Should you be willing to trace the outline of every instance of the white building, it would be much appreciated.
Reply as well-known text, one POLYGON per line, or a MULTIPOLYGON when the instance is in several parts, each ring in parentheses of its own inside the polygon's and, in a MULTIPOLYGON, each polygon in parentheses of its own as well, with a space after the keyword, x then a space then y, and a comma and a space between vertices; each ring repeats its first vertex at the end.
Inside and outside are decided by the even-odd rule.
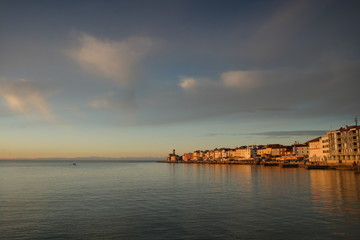
POLYGON ((255 157, 257 153, 257 146, 253 145, 255 146, 242 146, 235 149, 235 158, 238 159, 249 159, 255 157))
POLYGON ((293 146, 293 152, 294 156, 298 157, 302 157, 307 158, 309 155, 309 147, 307 143, 303 144, 299 144, 298 142, 295 142, 293 146))
POLYGON ((356 126, 346 126, 344 129, 343 127, 337 130, 327 132, 328 140, 328 150, 330 154, 328 160, 332 162, 336 162, 344 164, 353 164, 355 160, 355 162, 360 162, 360 153, 359 155, 360 147, 360 126, 354 125, 356 126))
POLYGON ((329 150, 329 146, 328 141, 329 143, 328 136, 329 135, 324 135, 317 138, 311 140, 307 142, 309 146, 309 161, 323 162, 328 160, 330 155, 329 150))

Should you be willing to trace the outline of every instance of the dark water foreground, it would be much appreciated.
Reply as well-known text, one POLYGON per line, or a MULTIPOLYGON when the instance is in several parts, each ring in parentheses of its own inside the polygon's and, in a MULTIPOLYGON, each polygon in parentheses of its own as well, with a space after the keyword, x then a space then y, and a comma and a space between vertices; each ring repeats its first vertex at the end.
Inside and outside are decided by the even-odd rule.
POLYGON ((360 176, 350 171, 336 171, 274 168, 270 167, 239 165, 162 164, 153 162, 89 161, 77 162, 76 167, 69 161, 0 161, 0 239, 360 239, 360 176))

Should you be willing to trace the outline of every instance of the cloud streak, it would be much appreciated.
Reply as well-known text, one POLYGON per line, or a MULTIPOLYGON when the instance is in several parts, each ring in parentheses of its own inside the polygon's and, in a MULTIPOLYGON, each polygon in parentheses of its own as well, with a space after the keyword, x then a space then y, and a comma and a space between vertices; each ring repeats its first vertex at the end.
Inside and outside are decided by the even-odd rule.
POLYGON ((181 79, 179 85, 184 97, 180 100, 186 111, 188 111, 191 118, 200 115, 215 115, 230 113, 248 113, 263 112, 265 116, 281 112, 282 117, 287 113, 295 114, 301 117, 318 116, 334 113, 334 108, 338 114, 357 114, 357 104, 359 100, 358 88, 360 87, 358 79, 360 62, 341 59, 337 58, 336 60, 332 59, 315 65, 310 68, 284 68, 267 71, 258 70, 254 71, 230 71, 222 73, 217 80, 211 80, 204 78, 199 78, 189 77, 181 79), (191 111, 195 112, 193 115, 191 111))
POLYGON ((296 42, 298 35, 310 22, 316 11, 316 10, 320 9, 317 2, 306 0, 302 0, 300 1, 291 1, 278 8, 272 15, 260 24, 248 38, 246 43, 241 48, 241 54, 247 58, 258 63, 265 62, 272 62, 279 59, 288 59, 290 53, 301 55, 299 50, 296 46, 296 42))
POLYGON ((265 72, 259 71, 243 71, 240 70, 236 71, 230 71, 224 72, 220 74, 219 79, 215 80, 211 80, 206 78, 186 77, 180 77, 180 82, 177 84, 184 90, 192 90, 200 87, 205 88, 211 88, 209 87, 218 88, 229 89, 234 88, 242 90, 246 90, 258 87, 260 86, 263 80, 263 76, 265 72))
POLYGON ((208 133, 204 135, 205 137, 224 136, 237 136, 252 135, 270 137, 310 137, 319 136, 326 133, 326 131, 324 130, 300 130, 296 131, 270 131, 266 132, 248 133, 208 133))
POLYGON ((136 93, 143 79, 139 76, 141 71, 140 67, 144 59, 149 56, 157 45, 154 40, 147 37, 132 37, 117 41, 98 38, 82 32, 77 38, 78 43, 77 47, 69 51, 70 56, 88 72, 102 77, 101 82, 106 84, 106 80, 110 80, 114 85, 111 91, 94 98, 89 102, 89 106, 95 110, 112 110, 118 113, 121 112, 121 116, 126 116, 131 118, 137 108, 136 93))
POLYGON ((105 94, 97 97, 96 97, 89 102, 90 107, 96 110, 119 110, 130 111, 136 108, 135 104, 133 101, 129 101, 129 99, 124 99, 114 92, 109 92, 105 94))
POLYGON ((54 92, 47 89, 44 89, 32 83, 25 79, 19 79, 11 81, 0 77, 0 95, 3 99, 5 106, 11 111, 15 113, 23 115, 38 116, 40 115, 47 120, 53 122, 57 121, 55 116, 52 112, 48 103, 48 99, 54 92))
POLYGON ((327 132, 324 130, 300 130, 298 131, 275 131, 263 132, 248 134, 251 135, 256 135, 270 137, 295 137, 308 136, 310 137, 315 136, 319 136, 324 134, 327 132))
POLYGON ((88 71, 98 74, 112 80, 121 86, 128 86, 133 84, 135 74, 137 65, 149 54, 155 44, 151 39, 143 37, 135 37, 120 41, 113 41, 106 39, 102 39, 83 33, 77 37, 79 45, 77 48, 70 51, 70 55, 81 65, 88 71))

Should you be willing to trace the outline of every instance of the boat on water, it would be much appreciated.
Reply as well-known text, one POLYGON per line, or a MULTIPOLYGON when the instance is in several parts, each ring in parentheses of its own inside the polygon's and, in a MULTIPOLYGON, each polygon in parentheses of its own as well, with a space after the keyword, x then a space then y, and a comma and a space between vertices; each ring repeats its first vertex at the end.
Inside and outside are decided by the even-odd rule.
POLYGON ((279 166, 279 163, 275 162, 265 162, 261 165, 266 166, 279 166))
POLYGON ((307 168, 308 170, 312 170, 313 169, 315 170, 320 169, 318 170, 326 169, 330 169, 330 166, 326 165, 308 165, 307 168))
POLYGON ((299 164, 289 163, 285 163, 280 166, 283 168, 296 168, 300 165, 299 164))
POLYGON ((74 161, 72 165, 77 165, 74 161))

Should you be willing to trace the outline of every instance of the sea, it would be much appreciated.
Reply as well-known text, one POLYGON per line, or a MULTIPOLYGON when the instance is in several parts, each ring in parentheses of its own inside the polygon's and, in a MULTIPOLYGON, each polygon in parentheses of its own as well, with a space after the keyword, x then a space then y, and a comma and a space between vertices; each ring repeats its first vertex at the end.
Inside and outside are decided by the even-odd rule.
POLYGON ((73 165, 74 160, 0 160, 0 239, 127 239, 360 239, 360 175, 350 171, 326 170, 307 170, 302 168, 286 169, 275 167, 240 165, 173 164, 165 163, 158 163, 152 160, 85 160, 79 160, 73 165))

